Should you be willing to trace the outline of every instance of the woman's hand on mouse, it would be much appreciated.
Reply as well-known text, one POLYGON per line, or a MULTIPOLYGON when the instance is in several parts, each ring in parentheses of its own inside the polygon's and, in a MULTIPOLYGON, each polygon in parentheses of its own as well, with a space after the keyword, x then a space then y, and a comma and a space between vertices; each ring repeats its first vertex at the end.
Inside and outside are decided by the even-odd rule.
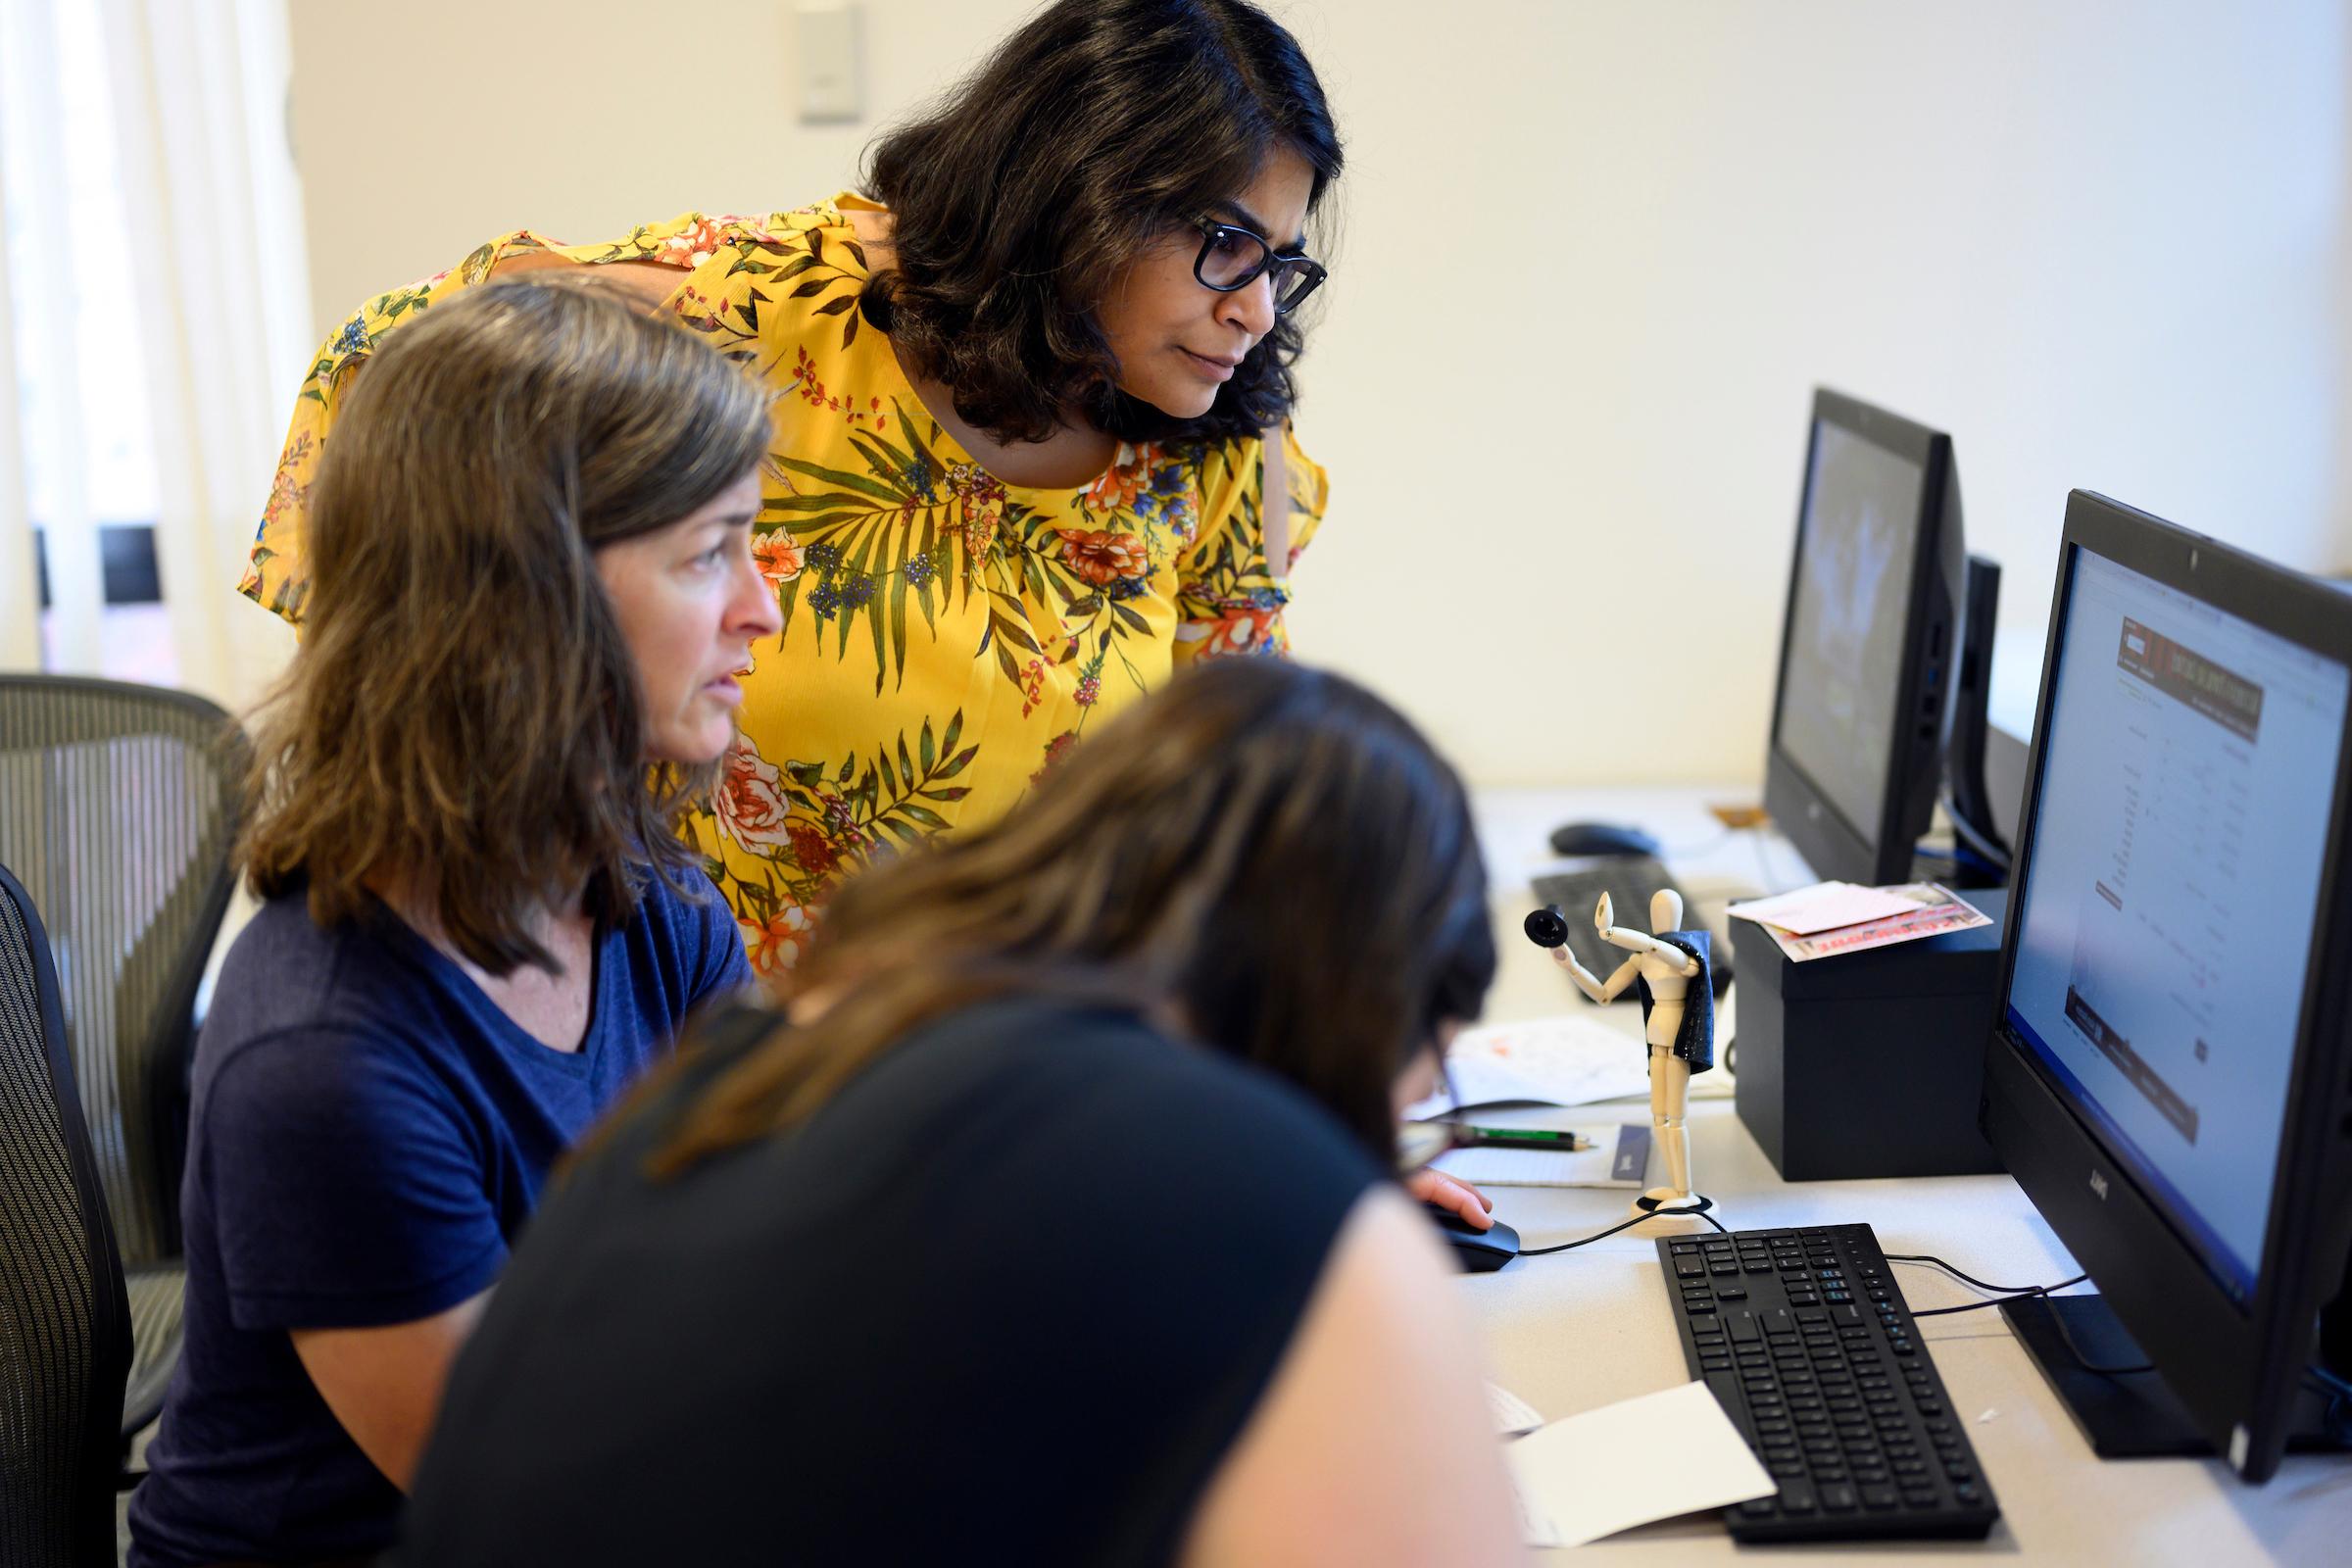
POLYGON ((1404 1184, 1408 1193, 1417 1200, 1458 1215, 1477 1230, 1487 1230, 1494 1223, 1489 1214, 1493 1204, 1476 1187, 1431 1168, 1424 1168, 1405 1177, 1404 1184))

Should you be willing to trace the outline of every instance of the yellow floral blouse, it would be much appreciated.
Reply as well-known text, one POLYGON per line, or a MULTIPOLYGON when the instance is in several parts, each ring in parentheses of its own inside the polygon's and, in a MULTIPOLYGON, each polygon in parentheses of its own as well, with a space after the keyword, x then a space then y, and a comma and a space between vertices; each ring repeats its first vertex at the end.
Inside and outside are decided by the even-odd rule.
POLYGON ((856 306, 868 267, 844 211, 872 205, 847 195, 760 220, 690 214, 607 244, 560 247, 523 230, 478 248, 456 270, 369 301, 323 345, 304 384, 241 591, 299 626, 307 579, 302 553, 307 495, 349 370, 406 318, 481 281, 503 257, 545 250, 581 264, 653 260, 680 270, 668 309, 778 395, 778 433, 753 543, 783 612, 780 638, 756 647, 741 715, 742 736, 710 811, 693 827, 762 973, 793 964, 831 884, 878 851, 1000 816, 1088 729, 1194 658, 1284 651, 1288 570, 1325 511, 1326 477, 1285 432, 1292 560, 1266 562, 1260 521, 1261 441, 1121 446, 1109 469, 1082 489, 1024 489, 997 481, 925 413, 882 334, 862 325, 856 306))

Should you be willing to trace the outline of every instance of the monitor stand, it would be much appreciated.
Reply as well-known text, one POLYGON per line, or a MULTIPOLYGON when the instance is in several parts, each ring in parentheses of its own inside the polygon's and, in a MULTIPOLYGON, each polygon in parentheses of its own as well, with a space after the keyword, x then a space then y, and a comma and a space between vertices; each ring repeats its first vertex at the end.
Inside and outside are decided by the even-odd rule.
MULTIPOLYGON (((2098 1295, 2004 1300, 1999 1309, 2096 1453, 2102 1459, 2171 1456, 2216 1456, 2214 1446, 2199 1433, 2161 1376, 2152 1371, 2117 1375, 2086 1371, 2082 1358, 2100 1366, 2145 1366, 2147 1357, 2098 1295)), ((2286 1446, 2291 1452, 2344 1447, 2327 1434, 2324 1402, 2306 1390, 2297 1395, 2286 1446)))

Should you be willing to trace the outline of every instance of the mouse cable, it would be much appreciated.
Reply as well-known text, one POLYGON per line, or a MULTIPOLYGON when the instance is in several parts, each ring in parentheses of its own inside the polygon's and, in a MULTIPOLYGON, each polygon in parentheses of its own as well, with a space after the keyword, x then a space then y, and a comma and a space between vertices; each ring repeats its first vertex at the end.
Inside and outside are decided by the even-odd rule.
MULTIPOLYGON (((1523 1248, 1518 1255, 1525 1257, 1559 1252, 1579 1248, 1619 1233, 1656 1217, 1649 1213, 1642 1213, 1610 1227, 1575 1241, 1540 1248, 1523 1248)), ((1729 1235, 1729 1230, 1708 1213, 1696 1210, 1698 1217, 1704 1220, 1718 1232, 1729 1235)))

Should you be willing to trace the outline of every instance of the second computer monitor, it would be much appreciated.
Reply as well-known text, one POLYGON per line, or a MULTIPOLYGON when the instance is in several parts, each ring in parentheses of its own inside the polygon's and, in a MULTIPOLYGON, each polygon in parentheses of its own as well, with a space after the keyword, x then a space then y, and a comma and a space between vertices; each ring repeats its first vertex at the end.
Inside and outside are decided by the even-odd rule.
POLYGON ((2101 1293, 2004 1307, 2101 1453, 2172 1452, 2208 1445, 2250 1480, 2267 1477, 2306 1425, 2317 1442, 2335 1421, 2298 1404, 2300 1390, 2352 1372, 2352 1299, 2341 1298, 2352 1241, 2352 1039, 2347 1039, 2347 968, 2352 966, 2352 876, 2347 876, 2347 793, 2352 785, 2352 608, 2337 590, 2087 492, 2070 496, 1981 1116, 1988 1142, 2101 1293), (2315 1334, 2315 1314, 2334 1300, 2328 1335, 2315 1334))
POLYGON ((1786 614, 1765 786, 1766 809, 1819 876, 1871 884, 1908 881, 1915 844, 1930 826, 1938 794, 1953 639, 1959 618, 1965 557, 1956 473, 1948 436, 1856 400, 1820 389, 1815 401, 1786 614))

